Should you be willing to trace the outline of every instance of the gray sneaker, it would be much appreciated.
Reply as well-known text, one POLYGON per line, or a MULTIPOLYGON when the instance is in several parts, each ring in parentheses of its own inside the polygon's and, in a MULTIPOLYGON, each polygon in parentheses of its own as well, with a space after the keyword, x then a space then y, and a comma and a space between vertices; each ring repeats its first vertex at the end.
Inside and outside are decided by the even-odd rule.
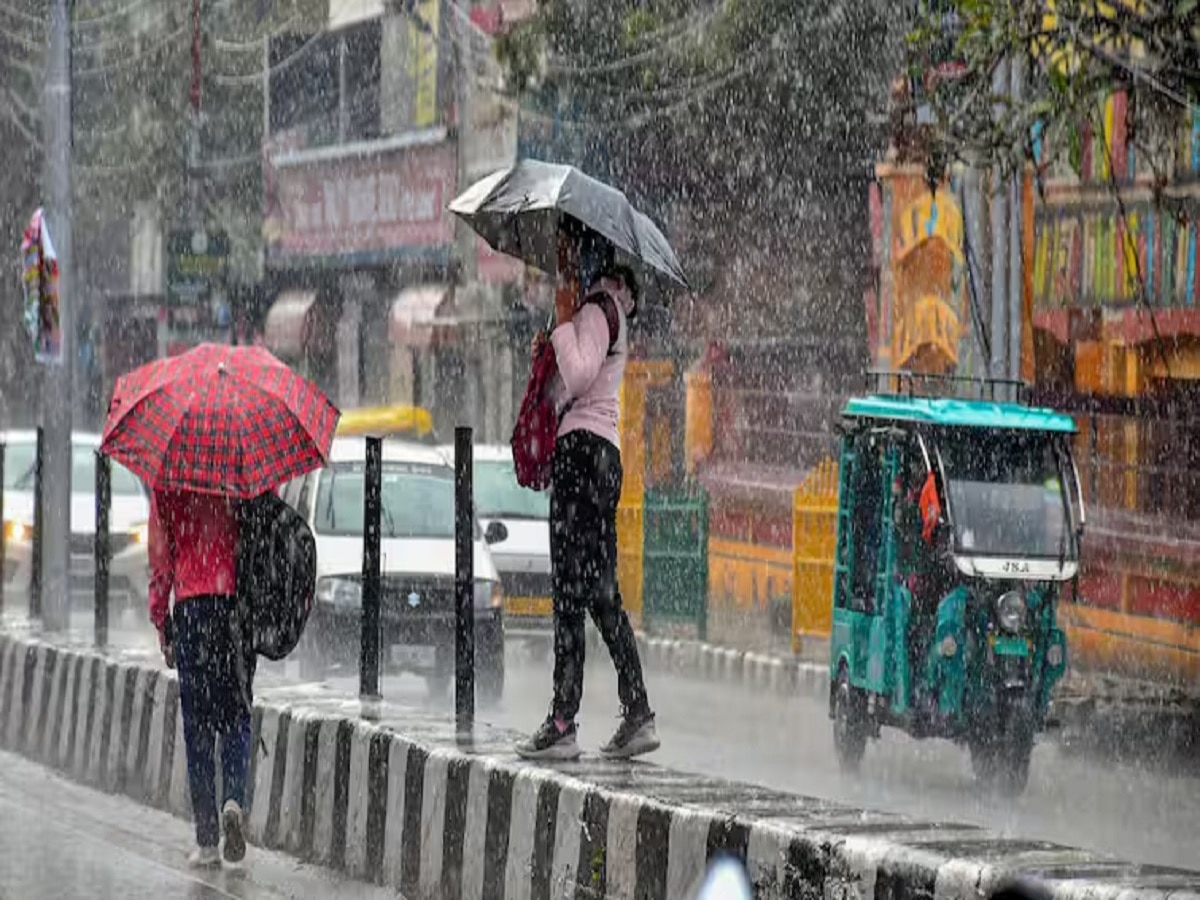
POLYGON ((551 715, 543 723, 536 732, 527 739, 517 744, 515 748, 517 755, 525 759, 561 761, 577 759, 583 752, 576 740, 576 727, 574 722, 568 723, 564 729, 560 729, 551 715))
POLYGON ((648 711, 638 713, 625 713, 620 725, 609 742, 602 747, 600 752, 603 757, 611 759, 628 759, 655 751, 660 747, 660 741, 657 735, 654 714, 648 711))

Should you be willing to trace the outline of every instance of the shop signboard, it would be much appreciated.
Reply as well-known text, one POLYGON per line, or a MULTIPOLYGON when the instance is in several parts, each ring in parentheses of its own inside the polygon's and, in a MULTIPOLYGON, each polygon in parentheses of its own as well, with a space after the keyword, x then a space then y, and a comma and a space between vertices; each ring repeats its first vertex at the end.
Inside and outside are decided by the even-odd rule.
POLYGON ((413 127, 420 129, 435 126, 438 118, 438 47, 440 32, 441 5, 440 0, 415 0, 409 19, 408 75, 413 89, 413 127))
POLYGON ((167 241, 167 298, 170 305, 179 307, 194 306, 206 301, 215 285, 223 281, 228 267, 230 244, 228 234, 222 230, 209 230, 201 227, 174 229, 169 233, 167 241))
POLYGON ((272 168, 276 201, 271 204, 271 219, 266 226, 270 261, 316 257, 343 261, 368 260, 399 255, 416 255, 448 249, 454 242, 454 225, 445 205, 453 198, 455 179, 455 157, 453 145, 444 141, 434 144, 385 148, 366 153, 358 152, 277 160, 272 168))

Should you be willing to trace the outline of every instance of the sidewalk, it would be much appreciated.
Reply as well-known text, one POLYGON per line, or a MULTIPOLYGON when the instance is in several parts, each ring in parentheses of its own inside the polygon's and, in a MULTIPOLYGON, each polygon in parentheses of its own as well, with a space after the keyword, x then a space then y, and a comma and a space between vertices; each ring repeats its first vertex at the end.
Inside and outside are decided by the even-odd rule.
MULTIPOLYGON (((1193 707, 1152 694, 1135 702, 1114 696, 1103 680, 1072 672, 1057 690, 1051 703, 1050 724, 1058 742, 1065 747, 1108 754, 1118 759, 1149 752, 1166 753, 1172 748, 1193 746, 1200 738, 1200 721, 1193 707)), ((755 692, 822 700, 829 697, 828 640, 809 640, 800 654, 775 654, 743 650, 694 640, 652 636, 639 631, 637 639, 645 670, 708 680, 755 692)), ((119 662, 163 668, 156 635, 147 620, 132 612, 110 621, 107 656, 119 662)), ((25 609, 13 610, 11 606, 0 619, 0 628, 15 636, 44 637, 63 647, 85 651, 94 651, 92 611, 73 610, 70 629, 63 635, 46 635, 38 623, 29 621, 25 609)), ((523 631, 508 640, 508 653, 548 660, 553 653, 551 632, 523 631)), ((259 685, 272 689, 295 683, 287 663, 271 664, 261 660, 259 685)), ((596 629, 588 622, 589 653, 607 653, 596 629)))

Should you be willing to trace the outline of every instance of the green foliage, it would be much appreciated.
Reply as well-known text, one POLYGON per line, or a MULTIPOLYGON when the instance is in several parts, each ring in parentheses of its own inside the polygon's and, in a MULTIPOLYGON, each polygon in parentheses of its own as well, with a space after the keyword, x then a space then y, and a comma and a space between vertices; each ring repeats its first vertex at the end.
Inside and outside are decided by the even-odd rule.
POLYGON ((1042 167, 1060 162, 1078 171, 1082 156, 1080 128, 1096 124, 1105 99, 1114 91, 1127 90, 1132 98, 1131 138, 1162 179, 1167 177, 1166 167, 1170 151, 1161 138, 1174 133, 1181 116, 1200 98, 1200 7, 1195 0, 1164 0, 1154 3, 1123 0, 1103 4, 1095 0, 995 0, 925 0, 918 23, 909 36, 910 70, 919 80, 951 56, 966 68, 953 86, 943 81, 925 93, 936 119, 936 138, 953 153, 1010 168, 1031 158, 1031 134, 1036 124, 1043 129, 1051 156, 1037 161, 1042 167), (1001 62, 1018 60, 1027 74, 1024 94, 1016 100, 1007 88, 997 91, 991 79, 1001 62))

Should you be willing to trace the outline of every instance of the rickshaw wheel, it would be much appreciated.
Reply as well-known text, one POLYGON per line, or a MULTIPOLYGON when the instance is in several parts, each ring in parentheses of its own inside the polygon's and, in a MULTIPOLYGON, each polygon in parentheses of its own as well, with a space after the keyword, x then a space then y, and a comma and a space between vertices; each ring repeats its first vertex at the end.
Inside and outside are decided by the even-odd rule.
POLYGON ((1002 709, 995 732, 985 736, 976 736, 969 744, 972 766, 977 780, 985 786, 1008 796, 1016 796, 1022 793, 1027 786, 1033 743, 1033 730, 1023 710, 1015 703, 1002 709))
POLYGON ((844 663, 839 668, 834 699, 834 734, 835 748, 841 768, 845 771, 853 772, 858 770, 865 752, 868 736, 867 707, 865 694, 850 684, 848 670, 844 663))

